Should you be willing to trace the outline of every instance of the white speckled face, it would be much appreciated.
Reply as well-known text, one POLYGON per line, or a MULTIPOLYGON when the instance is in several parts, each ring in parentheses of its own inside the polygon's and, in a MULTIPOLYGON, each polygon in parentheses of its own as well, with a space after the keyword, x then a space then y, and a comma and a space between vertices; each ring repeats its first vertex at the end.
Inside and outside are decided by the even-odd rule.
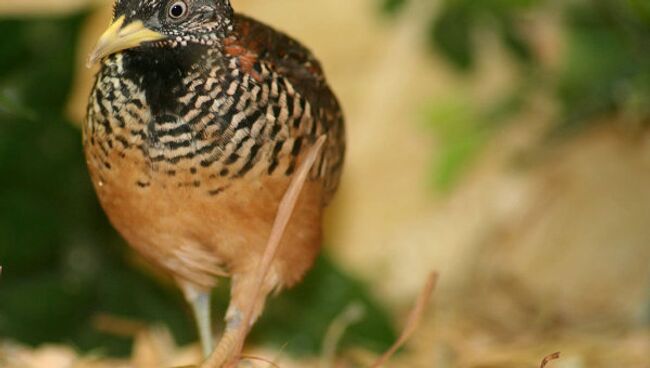
POLYGON ((233 12, 229 0, 116 0, 114 7, 114 21, 124 15, 126 24, 140 20, 146 28, 164 35, 168 38, 155 44, 159 45, 176 47, 194 44, 213 45, 226 35, 231 28, 233 12))

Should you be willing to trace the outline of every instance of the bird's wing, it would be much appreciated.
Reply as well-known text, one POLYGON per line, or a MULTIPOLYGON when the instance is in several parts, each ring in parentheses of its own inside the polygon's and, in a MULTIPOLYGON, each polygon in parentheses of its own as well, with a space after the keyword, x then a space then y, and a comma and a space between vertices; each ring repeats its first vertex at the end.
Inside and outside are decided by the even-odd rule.
MULTIPOLYGON (((255 65, 259 63, 264 64, 289 81, 295 89, 312 107, 314 111, 314 117, 323 128, 322 132, 328 135, 328 142, 323 150, 322 169, 321 171, 326 191, 326 203, 334 193, 338 185, 341 173, 345 150, 345 137, 343 113, 335 96, 327 84, 323 70, 319 62, 309 50, 297 41, 265 24, 243 15, 237 14, 235 18, 235 35, 227 40, 225 46, 226 53, 238 57, 243 68, 255 78, 256 76, 255 65)), ((311 137, 314 141, 318 137, 311 137)))
POLYGON ((321 65, 311 52, 297 41, 265 24, 243 15, 237 14, 235 18, 235 37, 229 40, 226 45, 226 50, 232 53, 239 53, 244 65, 252 68, 255 62, 262 62, 272 67, 276 72, 284 77, 311 103, 316 103, 318 99, 315 94, 329 92, 321 65))

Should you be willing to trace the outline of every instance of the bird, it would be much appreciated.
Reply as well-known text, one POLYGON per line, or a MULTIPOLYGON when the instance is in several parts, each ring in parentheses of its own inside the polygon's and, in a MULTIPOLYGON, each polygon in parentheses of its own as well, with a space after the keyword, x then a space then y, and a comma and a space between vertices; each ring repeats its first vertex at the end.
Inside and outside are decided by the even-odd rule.
POLYGON ((340 103, 328 84, 321 63, 305 46, 286 34, 234 10, 229 0, 116 0, 112 20, 89 57, 88 65, 100 64, 88 101, 87 116, 81 132, 88 171, 99 201, 111 224, 137 253, 172 277, 192 309, 205 358, 215 351, 233 349, 233 336, 242 330, 245 310, 251 308, 250 326, 261 316, 268 295, 296 285, 313 265, 321 247, 323 213, 339 186, 346 151, 345 124, 340 103), (281 200, 306 155, 322 136, 325 141, 308 175, 269 272, 260 288, 260 302, 250 301, 255 278, 281 200), (225 330, 218 345, 214 345, 210 307, 211 292, 222 278, 231 278, 230 300, 225 316, 225 330))

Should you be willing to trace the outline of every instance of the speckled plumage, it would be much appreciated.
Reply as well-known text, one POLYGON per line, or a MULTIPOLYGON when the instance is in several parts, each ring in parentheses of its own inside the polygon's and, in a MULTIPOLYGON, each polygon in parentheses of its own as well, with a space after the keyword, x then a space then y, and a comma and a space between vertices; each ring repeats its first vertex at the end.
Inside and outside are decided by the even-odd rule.
POLYGON ((168 39, 111 54, 104 58, 89 100, 87 120, 84 126, 84 144, 89 170, 101 203, 112 223, 131 245, 154 263, 171 273, 178 282, 198 290, 209 290, 215 286, 217 275, 234 277, 233 300, 238 289, 249 287, 251 273, 263 251, 279 203, 300 160, 320 135, 327 135, 327 142, 312 170, 275 262, 265 292, 297 283, 312 263, 321 243, 321 212, 338 187, 344 156, 344 129, 342 113, 335 97, 327 85, 320 64, 309 51, 292 39, 253 19, 233 13, 226 0, 197 0, 189 2, 196 15, 176 24, 155 19, 168 1, 150 0, 133 1, 121 0, 116 3, 116 15, 142 20, 146 26, 156 22, 168 39), (200 12, 200 7, 210 7, 210 11, 200 12))

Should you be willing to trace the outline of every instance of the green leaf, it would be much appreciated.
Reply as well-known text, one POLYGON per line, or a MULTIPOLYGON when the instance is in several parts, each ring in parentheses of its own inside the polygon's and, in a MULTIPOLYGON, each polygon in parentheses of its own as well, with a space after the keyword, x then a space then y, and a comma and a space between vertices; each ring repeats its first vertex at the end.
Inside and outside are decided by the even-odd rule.
MULTIPOLYGON (((0 117, 3 117, 8 120, 8 118, 13 117, 21 117, 32 120, 35 118, 34 112, 19 102, 14 98, 12 98, 8 90, 6 89, 0 89, 0 117)), ((0 88, 2 88, 1 84, 0 88)))
POLYGON ((572 8, 569 14, 566 52, 563 58, 563 65, 559 76, 558 91, 558 96, 564 107, 564 117, 561 129, 568 131, 574 130, 572 126, 578 127, 595 116, 609 112, 616 111, 621 92, 635 73, 636 66, 635 57, 627 42, 623 42, 624 33, 607 19, 594 9, 580 8, 572 8))
POLYGON ((433 183, 438 190, 447 191, 458 181, 464 171, 474 159, 486 140, 485 122, 480 116, 473 105, 461 99, 457 98, 437 104, 430 109, 428 116, 429 126, 439 143, 440 148, 434 161, 433 174, 433 183))
POLYGON ((530 46, 523 36, 514 26, 512 20, 508 17, 502 17, 499 22, 500 24, 500 36, 503 43, 507 50, 511 52, 519 61, 528 64, 533 63, 533 54, 530 46))
POLYGON ((646 26, 650 27, 650 1, 646 0, 626 0, 636 16, 644 22, 646 26))
POLYGON ((433 19, 429 32, 432 43, 450 62, 460 70, 465 71, 469 71, 475 65, 475 46, 473 38, 473 33, 475 22, 474 14, 470 6, 465 6, 459 2, 447 2, 445 6, 437 17, 433 19))
POLYGON ((401 9, 402 10, 407 3, 407 0, 382 0, 382 9, 385 13, 392 14, 398 13, 401 9))

